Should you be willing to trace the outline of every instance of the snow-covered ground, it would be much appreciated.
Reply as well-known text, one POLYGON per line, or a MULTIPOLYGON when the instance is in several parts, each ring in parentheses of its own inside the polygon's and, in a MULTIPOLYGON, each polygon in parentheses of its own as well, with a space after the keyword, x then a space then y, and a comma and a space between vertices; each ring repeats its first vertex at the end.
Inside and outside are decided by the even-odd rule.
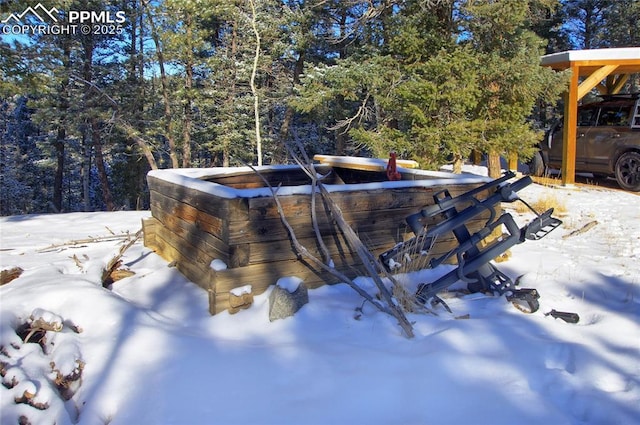
MULTIPOLYGON (((407 340, 393 319, 364 304, 355 292, 343 283, 309 291, 310 302, 291 318, 269 322, 267 293, 257 297, 252 308, 234 314, 207 315, 207 295, 139 242, 125 252, 124 263, 135 275, 115 283, 111 290, 101 287, 101 269, 118 250, 123 239, 56 246, 67 241, 137 232, 148 212, 87 213, 6 217, 0 219, 0 268, 22 267, 24 274, 0 288, 0 359, 4 385, 0 389, 0 424, 17 424, 22 415, 32 424, 412 424, 640 424, 640 195, 588 187, 556 188, 531 185, 519 194, 530 203, 549 196, 565 207, 562 226, 540 241, 530 241, 512 248, 510 259, 497 265, 504 273, 541 293, 539 312, 524 315, 503 298, 476 294, 446 299, 454 314, 439 309, 439 316, 409 314, 417 336, 407 340), (23 343, 15 330, 32 315, 63 323, 62 332, 47 332, 45 351, 36 343, 23 343), (581 321, 574 325, 544 314, 553 309, 578 313, 581 321), (598 223, 584 233, 567 236, 591 221, 598 223), (65 401, 54 385, 68 387, 65 401)), ((443 267, 402 277, 410 288, 448 270, 443 267)), ((507 207, 522 225, 534 217, 507 207)))

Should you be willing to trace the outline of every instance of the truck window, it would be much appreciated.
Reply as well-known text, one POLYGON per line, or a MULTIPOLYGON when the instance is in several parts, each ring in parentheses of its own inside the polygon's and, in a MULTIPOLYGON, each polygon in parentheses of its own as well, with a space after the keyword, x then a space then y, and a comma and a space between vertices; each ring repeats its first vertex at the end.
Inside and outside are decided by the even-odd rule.
POLYGON ((578 126, 594 126, 596 123, 597 114, 596 116, 597 109, 583 109, 578 111, 578 126))
POLYGON ((597 126, 626 126, 629 115, 629 108, 621 107, 602 107, 601 110, 597 126))

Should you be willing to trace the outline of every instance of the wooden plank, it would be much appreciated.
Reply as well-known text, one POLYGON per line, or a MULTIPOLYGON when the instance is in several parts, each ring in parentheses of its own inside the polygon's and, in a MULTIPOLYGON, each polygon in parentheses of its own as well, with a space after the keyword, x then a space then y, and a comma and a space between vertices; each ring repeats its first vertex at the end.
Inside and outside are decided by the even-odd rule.
MULTIPOLYGON (((245 256, 250 259, 245 265, 278 261, 282 261, 296 259, 297 255, 290 240, 279 240, 268 242, 247 244, 242 247, 246 250, 245 256)), ((342 239, 339 235, 327 235, 323 238, 331 255, 337 257, 341 255, 348 256, 347 248, 341 243, 342 239)), ((316 236, 307 238, 298 238, 299 242, 308 249, 311 253, 321 259, 322 257, 316 236)))
POLYGON ((220 259, 226 263, 230 262, 230 252, 229 245, 225 243, 209 233, 202 231, 199 227, 192 223, 187 222, 175 216, 160 210, 156 211, 157 219, 163 226, 174 235, 181 238, 200 251, 206 252, 213 257, 220 259))
POLYGON ((244 220, 248 219, 248 198, 222 198, 187 187, 168 182, 153 176, 148 176, 147 180, 150 190, 159 193, 183 203, 187 204, 203 212, 215 217, 224 218, 231 221, 236 220, 244 220))
POLYGON ((585 79, 579 84, 577 96, 579 101, 581 99, 609 75, 613 73, 618 67, 618 64, 610 64, 608 65, 604 65, 596 70, 595 70, 585 79))
MULTIPOLYGON (((360 211, 368 211, 389 210, 407 208, 419 209, 423 207, 434 203, 433 196, 440 188, 405 188, 403 189, 380 189, 365 191, 346 191, 332 192, 332 197, 345 213, 350 213, 360 211)), ((292 195, 278 197, 287 217, 310 217, 310 195, 292 195)), ((249 222, 258 219, 275 218, 279 216, 273 197, 249 198, 249 222)), ((317 196, 317 211, 324 211, 326 208, 320 196, 317 196)))
MULTIPOLYGON (((204 232, 197 226, 172 215, 159 212, 161 220, 168 229, 198 248, 225 262, 230 267, 239 267, 259 262, 278 261, 287 258, 296 258, 291 246, 288 233, 282 224, 280 218, 253 223, 235 223, 231 226, 238 235, 229 246, 204 232)), ((395 209, 345 214, 353 227, 372 250, 382 252, 400 241, 407 239, 412 235, 407 233, 403 218, 416 211, 395 209)), ((345 242, 336 237, 336 230, 330 217, 324 212, 318 216, 321 230, 333 254, 344 253, 345 242)), ((311 248, 316 246, 315 235, 308 215, 302 218, 289 220, 296 231, 298 238, 311 248)), ((480 218, 478 223, 483 224, 485 218, 480 218)), ((431 219, 429 225, 435 223, 437 219, 431 219)), ((470 224, 473 229, 476 224, 470 224)))
MULTIPOLYGON (((177 217, 160 212, 161 220, 170 231, 188 242, 198 249, 224 261, 231 268, 262 262, 277 261, 295 258, 295 253, 292 248, 287 231, 279 220, 270 220, 263 224, 264 228, 249 226, 241 226, 245 232, 238 245, 227 245, 216 238, 202 231, 196 226, 177 217), (265 232, 269 232, 273 240, 265 240, 265 232)), ((381 221, 374 217, 364 216, 360 220, 363 224, 353 226, 372 251, 379 253, 388 249, 398 242, 407 239, 412 236, 406 232, 403 222, 399 223, 392 218, 384 217, 381 221)), ((324 216, 322 231, 324 239, 333 255, 350 255, 345 250, 346 245, 343 239, 336 234, 336 230, 328 218, 324 216)), ((315 236, 308 216, 294 224, 298 237, 304 245, 310 248, 312 252, 320 256, 315 236)), ((453 239, 451 235, 447 238, 441 238, 439 242, 453 239)), ((401 214, 403 218, 411 212, 401 214)), ((482 224, 484 220, 478 220, 478 224, 482 224)), ((382 214, 385 212, 374 212, 382 214)), ((433 219, 431 223, 437 221, 433 219)))
POLYGON ((223 241, 227 239, 228 233, 227 222, 226 218, 216 217, 197 209, 189 204, 180 201, 166 196, 163 194, 155 191, 151 191, 151 205, 152 211, 156 211, 160 210, 170 215, 175 216, 187 222, 194 224, 199 229, 214 236, 223 241))
POLYGON ((563 157, 561 171, 563 186, 575 184, 577 138, 578 102, 580 100, 578 96, 579 76, 579 66, 572 63, 571 68, 572 73, 568 92, 565 95, 564 99, 565 103, 564 110, 563 137, 563 157))
MULTIPOLYGON (((229 292, 235 288, 249 284, 252 286, 254 294, 258 295, 267 290, 270 286, 275 284, 280 277, 296 276, 302 279, 309 288, 316 288, 325 284, 336 283, 337 280, 330 273, 320 271, 313 268, 303 261, 293 260, 257 264, 239 268, 222 270, 215 272, 215 285, 217 294, 229 292)), ((352 270, 347 270, 345 274, 355 277, 359 274, 355 266, 352 270)))
MULTIPOLYGON (((248 244, 242 248, 246 250, 246 255, 250 260, 246 263, 229 267, 239 267, 261 263, 290 260, 296 258, 296 253, 289 240, 285 240, 271 242, 248 244)), ((336 262, 343 259, 347 263, 357 262, 357 258, 351 253, 342 235, 327 235, 323 238, 331 256, 336 262)), ((439 238, 430 252, 434 255, 442 255, 458 245, 452 234, 448 234, 439 238)), ((367 234, 362 238, 365 244, 372 252, 376 256, 392 248, 397 242, 391 239, 384 241, 387 243, 379 243, 375 248, 367 234)), ((319 258, 323 258, 318 246, 316 238, 297 239, 304 246, 314 255, 319 258)), ((406 234, 404 240, 408 240, 412 235, 406 234)))
POLYGON ((191 281, 204 289, 209 290, 215 276, 214 271, 210 267, 210 263, 215 258, 205 252, 200 251, 195 247, 174 234, 163 226, 159 226, 156 235, 156 252, 166 260, 171 263, 175 262, 176 268, 191 281))
MULTIPOLYGON (((385 171, 388 159, 378 159, 342 156, 336 156, 316 154, 313 158, 314 160, 327 165, 360 170, 379 171, 385 171)), ((396 159, 396 163, 399 167, 408 168, 418 168, 419 164, 415 161, 411 160, 396 159)))
MULTIPOLYGON (((209 292, 210 310, 212 314, 216 314, 228 308, 228 292, 235 288, 248 284, 252 285, 255 295, 263 292, 280 278, 286 276, 297 276, 303 279, 311 289, 329 283, 333 283, 337 281, 330 273, 318 270, 308 265, 303 261, 294 260, 272 261, 237 268, 218 271, 212 270, 209 265, 212 258, 187 242, 178 237, 159 223, 154 226, 154 247, 159 254, 169 262, 175 262, 177 269, 191 281, 209 292)), ((357 259, 348 256, 337 258, 336 267, 344 273, 351 277, 363 275, 357 259)), ((436 248, 437 254, 440 255, 457 245, 451 238, 446 244, 441 241, 436 248)))
MULTIPOLYGON (((308 287, 314 288, 327 284, 337 283, 338 279, 329 273, 308 265, 304 260, 284 260, 251 264, 247 266, 219 271, 215 271, 215 291, 220 294, 248 284, 252 285, 255 294, 259 294, 265 291, 271 285, 275 284, 279 278, 289 276, 296 276, 302 279, 308 287)), ((352 256, 335 258, 335 268, 351 278, 365 275, 362 264, 359 259, 352 256)), ((454 239, 448 239, 437 244, 427 257, 422 259, 421 263, 426 265, 429 259, 443 255, 458 245, 454 239)), ((452 258, 446 263, 455 263, 456 258, 452 258)), ((378 255, 382 252, 377 252, 373 254, 378 255)))
MULTIPOLYGON (((427 187, 393 189, 379 189, 364 191, 340 191, 332 192, 331 196, 345 214, 361 211, 371 212, 376 211, 386 211, 398 209, 412 209, 416 212, 424 207, 435 203, 432 196, 445 188, 441 186, 427 187)), ((311 212, 310 195, 292 195, 278 197, 287 218, 294 217, 309 217, 311 212)), ((279 217, 275 202, 272 197, 249 198, 248 222, 258 219, 275 218, 279 217)), ((452 185, 446 187, 450 194, 454 197, 477 186, 452 185)), ((325 204, 318 195, 316 203, 316 211, 320 212, 326 210, 325 204)))
POLYGON ((157 219, 153 217, 142 218, 143 238, 143 243, 145 247, 151 247, 155 246, 155 241, 157 226, 161 225, 157 219))
MULTIPOLYGON (((280 219, 271 219, 267 220, 262 220, 244 224, 238 224, 232 223, 230 226, 230 231, 229 246, 242 243, 259 243, 283 240, 288 240, 289 236, 287 231, 280 219)), ((353 226, 361 233, 375 232, 379 232, 384 235, 389 234, 396 235, 398 227, 398 220, 391 218, 386 218, 381 220, 375 219, 375 224, 373 221, 368 223, 364 221, 352 222, 353 226)), ((308 216, 288 220, 299 238, 313 238, 315 235, 312 227, 311 218, 308 216)), ((322 234, 327 235, 335 234, 336 230, 331 221, 326 216, 318 219, 318 226, 322 234)))
MULTIPOLYGON (((344 214, 346 220, 360 235, 375 240, 374 245, 380 243, 399 242, 398 235, 406 229, 406 217, 416 212, 415 208, 410 209, 375 210, 360 212, 348 212, 344 214)), ((231 223, 229 227, 229 246, 241 243, 261 243, 289 239, 288 232, 281 222, 280 218, 259 220, 256 219, 248 223, 231 223)), ((310 215, 293 218, 287 215, 287 220, 296 233, 298 238, 309 238, 314 236, 310 215)), ((322 234, 333 234, 337 231, 330 216, 324 213, 318 215, 318 226, 322 234)), ((429 225, 435 224, 440 218, 433 218, 428 221, 429 225)), ((478 220, 485 221, 489 213, 484 213, 478 220)))
POLYGON ((229 293, 210 293, 209 302, 210 314, 214 315, 225 311, 230 308, 229 299, 229 293))

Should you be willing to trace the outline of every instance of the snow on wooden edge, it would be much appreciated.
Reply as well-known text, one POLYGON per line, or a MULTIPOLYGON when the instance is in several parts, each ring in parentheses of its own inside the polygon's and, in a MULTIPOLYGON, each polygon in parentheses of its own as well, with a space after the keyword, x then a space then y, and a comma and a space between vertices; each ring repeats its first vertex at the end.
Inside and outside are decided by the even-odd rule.
MULTIPOLYGON (((250 167, 216 167, 214 168, 191 168, 152 170, 148 175, 161 180, 225 199, 267 197, 272 195, 269 188, 237 189, 213 182, 205 180, 237 173, 254 172, 250 167)), ((406 180, 338 185, 325 185, 330 192, 374 190, 379 189, 393 189, 436 186, 456 184, 472 184, 489 182, 490 178, 468 174, 456 174, 445 172, 399 168, 400 171, 425 177, 425 180, 406 180)), ((283 186, 277 189, 277 195, 282 196, 311 194, 311 185, 299 185, 297 186, 283 186)), ((299 169, 298 165, 275 165, 269 166, 254 167, 259 171, 275 171, 299 169)), ((362 161, 366 161, 366 158, 358 158, 362 161)), ((380 160, 370 159, 375 162, 380 160)))

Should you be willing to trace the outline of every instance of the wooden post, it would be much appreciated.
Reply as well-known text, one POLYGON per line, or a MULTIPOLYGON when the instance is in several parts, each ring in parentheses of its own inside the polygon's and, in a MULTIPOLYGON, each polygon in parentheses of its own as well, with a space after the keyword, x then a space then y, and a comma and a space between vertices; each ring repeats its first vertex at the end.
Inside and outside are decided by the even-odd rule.
POLYGON ((579 66, 573 65, 571 66, 572 74, 568 93, 565 95, 563 141, 562 183, 564 185, 571 185, 575 183, 576 138, 577 136, 577 110, 578 96, 579 66))
POLYGON ((607 77, 617 69, 619 65, 613 64, 603 66, 594 71, 581 83, 579 83, 580 65, 576 64, 571 64, 572 75, 568 95, 565 105, 565 117, 563 135, 563 154, 562 181, 564 185, 573 184, 575 181, 575 170, 577 139, 577 119, 578 101, 594 88, 599 86, 600 82, 607 77))
POLYGON ((517 172, 518 168, 518 154, 516 153, 509 153, 508 160, 508 166, 509 170, 516 172, 517 172))

